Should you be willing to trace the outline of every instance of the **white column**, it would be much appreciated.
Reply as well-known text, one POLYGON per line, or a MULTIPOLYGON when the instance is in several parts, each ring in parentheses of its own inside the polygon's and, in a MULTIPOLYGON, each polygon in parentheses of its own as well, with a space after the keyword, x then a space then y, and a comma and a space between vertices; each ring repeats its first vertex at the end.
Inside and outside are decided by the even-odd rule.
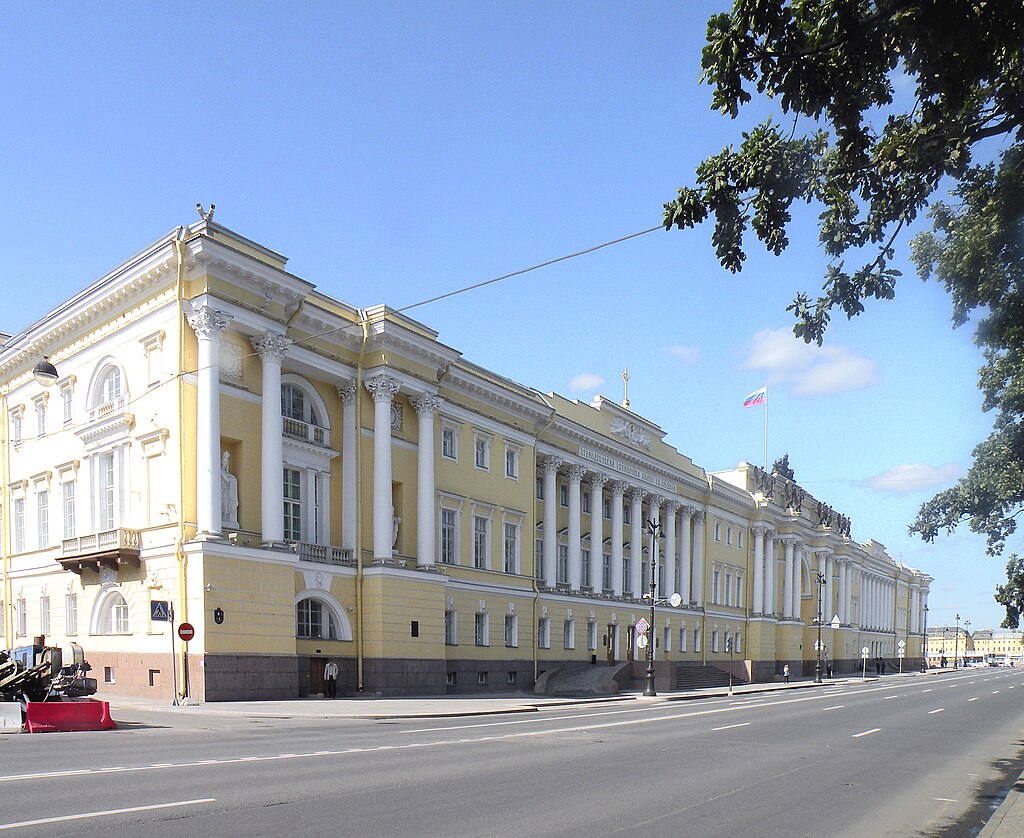
POLYGON ((791 619, 793 615, 792 605, 793 601, 793 591, 794 541, 791 539, 784 539, 784 557, 785 561, 784 576, 783 580, 784 584, 783 593, 783 619, 791 619))
POLYGON ((765 527, 755 525, 752 529, 754 544, 754 556, 752 600, 752 611, 754 615, 762 613, 764 588, 765 565, 764 560, 764 543, 765 527))
POLYGON ((665 534, 665 548, 664 552, 665 578, 663 582, 663 596, 670 597, 679 591, 678 585, 676 537, 676 515, 679 505, 677 501, 670 501, 666 504, 665 517, 663 527, 665 534))
POLYGON ((435 438, 434 417, 441 404, 440 399, 430 393, 412 399, 412 404, 418 416, 417 485, 417 527, 416 538, 418 567, 428 567, 434 564, 435 556, 435 461, 434 446, 435 438))
POLYGON ((774 532, 768 530, 765 535, 765 584, 763 614, 777 615, 776 596, 776 581, 777 569, 774 532))
POLYGON ((693 601, 692 574, 692 546, 691 525, 694 508, 683 505, 680 510, 680 535, 678 547, 679 559, 679 592, 684 605, 688 605, 693 601))
MULTIPOLYGON (((704 588, 703 582, 704 576, 704 546, 705 542, 704 525, 705 516, 704 511, 698 510, 693 513, 694 526, 693 539, 693 597, 697 606, 703 606, 704 588)), ((705 642, 702 636, 702 644, 705 642)))
POLYGON ((825 581, 824 601, 825 603, 822 618, 825 623, 829 623, 837 613, 837 609, 834 608, 833 601, 834 588, 833 581, 833 576, 835 569, 834 557, 829 553, 825 558, 825 581))
MULTIPOLYGON (((651 577, 655 583, 655 598, 663 597, 664 580, 659 578, 660 550, 659 541, 656 534, 650 534, 648 540, 648 547, 651 577)), ((660 529, 660 505, 663 499, 659 497, 653 497, 649 504, 649 520, 659 526, 655 529, 655 533, 660 529)), ((649 593, 649 585, 645 587, 644 593, 649 593)))
POLYGON ((597 474, 590 477, 591 498, 590 541, 591 547, 590 578, 583 583, 589 585, 595 593, 601 593, 603 587, 602 580, 603 556, 603 487, 608 480, 607 476, 603 474, 597 474))
POLYGON ((825 625, 831 617, 828 612, 830 607, 827 596, 828 588, 828 554, 824 551, 816 551, 817 563, 817 573, 824 584, 820 584, 816 576, 812 590, 814 598, 813 607, 815 620, 819 620, 825 625), (821 602, 819 615, 819 602, 821 602))
POLYGON ((847 589, 846 560, 840 557, 836 557, 838 577, 837 615, 841 624, 845 624, 848 622, 846 609, 847 589))
POLYGON ((200 533, 219 534, 221 530, 220 420, 219 365, 219 336, 227 327, 231 319, 207 305, 194 307, 187 320, 197 336, 198 350, 196 440, 197 445, 196 478, 197 525, 200 533))
POLYGON ((572 465, 567 469, 568 485, 568 529, 567 533, 568 547, 568 580, 571 590, 578 591, 581 585, 581 482, 586 472, 584 468, 578 465, 572 465))
POLYGON ((630 568, 629 573, 629 589, 632 596, 636 599, 642 595, 642 577, 641 570, 644 525, 642 511, 642 502, 647 493, 640 489, 633 489, 630 494, 631 510, 630 568))
POLYGON ((356 447, 358 443, 358 435, 356 425, 356 389, 354 383, 344 388, 338 388, 338 393, 343 403, 342 450, 341 542, 342 547, 353 551, 353 557, 356 546, 357 512, 357 496, 356 447))
POLYGON ((373 560, 388 559, 392 557, 393 534, 394 530, 392 492, 392 439, 391 428, 393 399, 399 390, 399 381, 386 375, 380 375, 365 381, 365 386, 374 399, 374 464, 373 487, 373 560))
POLYGON ((802 544, 798 544, 795 553, 795 559, 793 567, 793 597, 792 612, 794 619, 801 620, 802 572, 803 558, 807 548, 802 544))
POLYGON ((265 542, 282 541, 284 536, 283 491, 283 422, 281 400, 281 368, 283 355, 290 342, 284 335, 268 331, 251 339, 251 343, 260 356, 262 368, 261 439, 261 535, 265 542))
POLYGON ((611 584, 615 596, 621 596, 624 590, 623 567, 623 498, 627 485, 620 481, 616 481, 611 484, 611 551, 610 558, 611 584))
POLYGON ((543 532, 542 564, 545 586, 552 588, 556 587, 557 570, 557 471, 562 462, 560 458, 550 456, 541 458, 539 463, 543 471, 543 507, 544 511, 543 532))

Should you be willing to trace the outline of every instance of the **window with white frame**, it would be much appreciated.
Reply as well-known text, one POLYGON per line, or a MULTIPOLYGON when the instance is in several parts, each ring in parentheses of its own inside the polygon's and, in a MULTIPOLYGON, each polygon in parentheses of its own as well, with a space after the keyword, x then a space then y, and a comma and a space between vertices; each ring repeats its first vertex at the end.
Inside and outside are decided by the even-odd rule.
POLYGON ((77 594, 70 593, 65 596, 65 612, 66 634, 70 636, 78 635, 78 607, 77 594))
POLYGON ((20 553, 26 551, 26 523, 25 498, 18 498, 13 501, 12 510, 13 536, 13 548, 15 553, 20 553))
POLYGON ((734 649, 734 653, 738 654, 742 652, 741 643, 741 634, 739 629, 737 629, 734 634, 733 641, 734 649))
POLYGON ((539 580, 544 580, 543 569, 543 539, 536 539, 535 544, 535 562, 534 577, 539 580))
POLYGON ((457 509, 441 506, 440 514, 439 562, 445 564, 456 564, 458 560, 458 521, 459 513, 457 509))
POLYGON ((630 584, 630 559, 624 556, 622 560, 622 575, 621 577, 624 589, 630 584))
POLYGON ((75 536, 77 532, 76 521, 76 481, 70 480, 62 483, 63 530, 64 538, 71 538, 75 536))
POLYGON ((611 519, 611 501, 608 497, 602 500, 603 514, 603 518, 607 519, 611 519))
POLYGON ((535 496, 537 500, 544 500, 544 486, 542 477, 537 477, 535 480, 535 496))
POLYGON ((737 548, 742 549, 744 545, 744 530, 741 528, 737 530, 737 548))
POLYGON ((48 596, 42 596, 39 601, 39 635, 50 635, 50 600, 48 596))
POLYGON ((585 548, 581 548, 581 584, 584 586, 590 586, 591 558, 591 551, 585 548))
POLYGON ((130 629, 129 608, 124 596, 117 590, 110 590, 101 600, 98 614, 97 633, 103 635, 126 634, 131 633, 130 629))
POLYGON ((731 526, 728 526, 726 533, 726 541, 727 545, 732 545, 733 537, 733 530, 731 526))
POLYGON ((725 583, 724 587, 725 591, 725 600, 724 604, 727 606, 732 606, 732 573, 726 572, 724 577, 725 583))
POLYGON ((719 569, 714 569, 712 579, 712 603, 717 604, 720 602, 720 587, 721 573, 719 569))
POLYGON ((481 470, 489 470, 490 436, 477 433, 474 437, 474 467, 481 470))
POLYGON ((44 549, 49 546, 49 490, 41 490, 36 493, 37 529, 37 548, 44 549))
POLYGON ((458 427, 450 422, 442 421, 441 436, 441 458, 453 461, 457 461, 458 457, 458 427))
POLYGON ((597 624, 595 620, 592 619, 587 621, 587 650, 595 650, 597 647, 597 624))
POLYGON ((15 611, 16 633, 19 636, 25 636, 27 633, 27 605, 26 601, 23 597, 19 597, 15 603, 15 611))
POLYGON ((507 614, 504 618, 504 637, 505 646, 509 648, 514 648, 518 646, 518 633, 517 616, 513 614, 507 614))
POLYGON ((557 551, 557 583, 568 584, 568 545, 560 544, 557 551))
POLYGON ((712 629, 712 647, 711 651, 714 653, 718 653, 718 648, 719 632, 717 626, 712 629))
POLYGON ((733 651, 732 646, 732 640, 729 628, 728 627, 724 630, 723 641, 723 649, 727 654, 733 651))
POLYGON ((714 542, 721 542, 721 525, 719 522, 715 522, 714 531, 714 542))
POLYGON ((520 447, 506 443, 505 448, 505 477, 511 479, 518 479, 519 475, 520 447))
POLYGON ((475 646, 489 646, 489 615, 485 612, 477 612, 475 615, 475 646))
POLYGON ((563 621, 563 649, 575 649, 575 623, 573 619, 567 619, 563 621))
POLYGON ((60 393, 62 408, 62 419, 64 426, 73 422, 73 400, 74 392, 72 383, 68 382, 61 385, 60 393))
POLYGON ((687 651, 687 628, 684 622, 679 629, 679 652, 684 653, 687 651))
POLYGON ((115 366, 111 366, 106 372, 100 384, 98 401, 100 405, 110 404, 118 400, 122 395, 122 381, 121 370, 115 366))
POLYGON ((537 633, 538 645, 539 648, 550 648, 551 643, 550 636, 550 620, 546 617, 542 617, 538 619, 537 633))
POLYGON ((338 640, 337 624, 329 608, 317 598, 307 597, 298 602, 296 606, 296 637, 306 639, 338 640))
POLYGON ((457 645, 457 616, 455 610, 446 610, 445 613, 444 635, 445 639, 445 645, 457 645))
POLYGON ((604 553, 602 557, 602 590, 611 590, 611 553, 604 553))
POLYGON ((520 526, 517 522, 504 521, 504 528, 503 551, 503 568, 505 573, 512 574, 519 574, 519 538, 520 526))
POLYGON ((734 603, 736 607, 743 607, 742 584, 742 574, 737 574, 735 580, 735 594, 734 603))
POLYGON ((623 523, 626 525, 631 525, 631 505, 623 505, 623 523))
POLYGON ((568 487, 565 483, 560 483, 558 489, 559 487, 559 503, 561 507, 568 507, 568 487))
POLYGON ((489 569, 489 548, 490 544, 489 533, 489 518, 481 515, 473 515, 473 557, 474 567, 480 569, 489 569))
POLYGON ((698 654, 701 650, 701 636, 700 627, 698 626, 694 628, 693 635, 693 652, 698 654))
POLYGON ((37 437, 45 437, 47 430, 47 404, 46 393, 34 398, 35 411, 36 415, 36 433, 37 437))
POLYGON ((302 541, 302 486, 301 473, 298 469, 285 466, 283 470, 283 494, 284 540, 296 542, 302 541))
POLYGON ((671 639, 671 626, 665 625, 663 632, 663 651, 666 653, 670 651, 671 639))
POLYGON ((114 458, 114 452, 107 452, 96 457, 95 462, 97 469, 97 523, 100 531, 112 530, 115 526, 116 516, 116 482, 114 458))
POLYGON ((589 514, 591 511, 591 493, 588 489, 581 492, 581 508, 583 513, 589 514))

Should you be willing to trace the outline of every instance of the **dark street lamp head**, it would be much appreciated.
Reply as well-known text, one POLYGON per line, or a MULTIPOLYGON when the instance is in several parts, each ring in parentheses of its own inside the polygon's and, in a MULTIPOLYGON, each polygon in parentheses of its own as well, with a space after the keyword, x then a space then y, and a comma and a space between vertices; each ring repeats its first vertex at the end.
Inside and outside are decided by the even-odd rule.
POLYGON ((41 386, 48 387, 53 385, 58 379, 58 372, 52 363, 44 356, 42 360, 33 368, 33 375, 35 379, 41 386))

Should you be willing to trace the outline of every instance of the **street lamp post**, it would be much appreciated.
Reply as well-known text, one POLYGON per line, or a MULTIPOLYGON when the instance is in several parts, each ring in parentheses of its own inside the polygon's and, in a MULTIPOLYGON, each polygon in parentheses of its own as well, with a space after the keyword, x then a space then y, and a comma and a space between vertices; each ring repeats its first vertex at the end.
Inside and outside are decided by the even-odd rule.
POLYGON ((816 572, 816 582, 818 586, 817 620, 816 663, 814 684, 822 684, 821 669, 821 662, 822 640, 821 635, 822 613, 822 594, 823 588, 826 582, 826 578, 822 572, 816 572))
POLYGON ((959 630, 960 615, 957 613, 955 618, 956 620, 955 641, 954 664, 954 669, 958 669, 958 652, 959 630))
POLYGON ((734 640, 733 636, 726 639, 726 650, 729 654, 730 663, 729 668, 729 684, 728 695, 733 696, 733 662, 734 640))
POLYGON ((656 594, 658 562, 658 539, 663 537, 663 528, 661 524, 649 519, 646 523, 647 532, 652 536, 651 542, 652 546, 650 558, 650 578, 649 593, 644 595, 650 598, 650 617, 648 629, 647 662, 644 696, 656 696, 655 677, 655 605, 667 603, 674 607, 678 607, 681 603, 681 596, 677 593, 673 593, 671 597, 666 600, 658 600, 656 594))
POLYGON ((928 669, 928 650, 927 646, 928 642, 927 626, 928 607, 926 603, 923 608, 924 612, 924 621, 923 650, 922 672, 927 673, 928 669))
POLYGON ((970 620, 964 620, 965 634, 965 660, 968 650, 968 642, 970 638, 969 628, 971 624, 970 620))

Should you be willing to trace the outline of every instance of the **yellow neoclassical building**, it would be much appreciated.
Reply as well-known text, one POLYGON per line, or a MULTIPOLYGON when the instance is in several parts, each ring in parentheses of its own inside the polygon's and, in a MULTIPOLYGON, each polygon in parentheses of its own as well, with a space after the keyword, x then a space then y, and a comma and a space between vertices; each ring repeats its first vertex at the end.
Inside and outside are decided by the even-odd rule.
POLYGON ((411 694, 530 688, 543 672, 596 665, 625 685, 643 673, 636 623, 648 620, 651 565, 658 568, 654 628, 659 688, 673 689, 710 666, 753 680, 777 679, 787 663, 796 674, 813 675, 819 630, 824 668, 859 672, 863 655, 921 667, 929 575, 896 563, 879 543, 853 541, 850 520, 803 490, 784 466, 770 474, 748 463, 709 473, 666 443, 661 426, 607 398, 585 403, 539 392, 472 363, 425 325, 383 306, 359 310, 287 271, 285 257, 205 217, 199 223, 174 229, 38 321, 1 340, 0 379, 3 413, 3 627, 5 647, 23 646, 42 634, 50 644, 81 643, 99 678, 115 691, 168 696, 176 689, 201 700, 296 696, 322 691, 325 662, 338 661, 341 691, 411 694), (31 373, 43 355, 55 366, 58 380, 45 387, 31 373), (183 621, 195 629, 187 645, 173 631, 183 621))

